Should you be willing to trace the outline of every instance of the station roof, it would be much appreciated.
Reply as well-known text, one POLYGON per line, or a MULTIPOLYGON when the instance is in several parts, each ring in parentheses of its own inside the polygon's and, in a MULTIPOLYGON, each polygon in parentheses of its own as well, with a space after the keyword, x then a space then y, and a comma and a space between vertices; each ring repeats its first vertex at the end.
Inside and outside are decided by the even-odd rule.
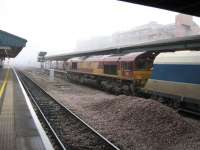
POLYGON ((16 57, 19 52, 25 47, 27 40, 17 36, 4 31, 0 30, 0 58, 3 57, 7 57, 12 58, 16 57))
POLYGON ((129 2, 131 3, 140 4, 142 5, 154 7, 164 9, 178 12, 182 13, 196 16, 200 16, 200 1, 196 0, 185 0, 187 1, 181 0, 120 0, 123 1, 129 2))
POLYGON ((152 42, 148 42, 140 44, 131 45, 120 47, 112 47, 105 49, 98 49, 94 50, 80 51, 69 53, 58 55, 48 56, 44 58, 47 60, 66 60, 72 57, 88 56, 95 55, 117 54, 121 53, 136 52, 152 51, 159 52, 166 52, 182 50, 200 50, 200 35, 194 35, 196 36, 191 36, 179 38, 175 38, 164 40, 160 40, 152 42))

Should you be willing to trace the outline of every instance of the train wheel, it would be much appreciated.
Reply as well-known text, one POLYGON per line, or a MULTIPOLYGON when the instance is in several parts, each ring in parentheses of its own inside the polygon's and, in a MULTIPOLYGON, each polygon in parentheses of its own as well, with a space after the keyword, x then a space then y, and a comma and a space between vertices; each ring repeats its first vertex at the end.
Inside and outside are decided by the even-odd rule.
POLYGON ((118 84, 114 84, 116 85, 113 85, 113 92, 115 95, 119 95, 121 93, 121 89, 119 85, 118 84))
POLYGON ((122 88, 123 94, 128 95, 131 93, 129 92, 130 90, 128 85, 123 85, 122 88))
POLYGON ((131 95, 135 96, 136 92, 135 93, 135 88, 133 84, 132 84, 128 87, 130 87, 130 91, 131 95))

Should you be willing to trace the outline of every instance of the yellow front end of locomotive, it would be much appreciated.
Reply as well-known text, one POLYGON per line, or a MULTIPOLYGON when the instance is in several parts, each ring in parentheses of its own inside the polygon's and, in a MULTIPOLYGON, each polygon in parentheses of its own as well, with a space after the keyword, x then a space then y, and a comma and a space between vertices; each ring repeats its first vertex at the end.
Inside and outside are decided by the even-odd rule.
POLYGON ((136 80, 140 80, 145 79, 145 80, 150 78, 152 74, 152 71, 150 70, 146 71, 148 70, 143 70, 145 71, 134 71, 133 74, 133 79, 136 80))

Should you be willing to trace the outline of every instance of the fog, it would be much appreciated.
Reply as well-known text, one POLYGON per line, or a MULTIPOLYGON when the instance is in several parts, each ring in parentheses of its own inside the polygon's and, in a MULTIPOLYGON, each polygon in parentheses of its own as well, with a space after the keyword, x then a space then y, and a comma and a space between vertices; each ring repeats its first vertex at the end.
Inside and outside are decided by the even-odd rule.
MULTIPOLYGON (((161 24, 168 24, 174 22, 174 18, 177 13, 149 7, 122 2, 114 0, 27 0, 1 0, 0 9, 0 29, 12 33, 28 40, 27 45, 14 60, 10 60, 10 63, 19 66, 38 66, 37 59, 36 59, 39 51, 46 51, 49 55, 65 53, 76 51, 76 43, 81 40, 90 39, 93 37, 110 35, 116 32, 128 30, 147 23, 151 21, 155 21, 161 24)), ((198 23, 200 22, 198 18, 194 18, 198 23)))

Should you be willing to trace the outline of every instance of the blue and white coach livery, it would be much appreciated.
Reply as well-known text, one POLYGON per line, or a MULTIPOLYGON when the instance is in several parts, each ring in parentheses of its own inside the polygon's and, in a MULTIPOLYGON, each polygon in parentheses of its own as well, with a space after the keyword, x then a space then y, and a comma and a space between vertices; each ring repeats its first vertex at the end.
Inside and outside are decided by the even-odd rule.
POLYGON ((187 108, 200 112, 200 52, 196 51, 181 51, 177 52, 171 52, 159 54, 156 58, 154 62, 153 69, 152 77, 148 81, 145 87, 145 90, 149 92, 158 96, 172 98, 169 100, 176 100, 181 103, 181 105, 187 106, 187 108))

